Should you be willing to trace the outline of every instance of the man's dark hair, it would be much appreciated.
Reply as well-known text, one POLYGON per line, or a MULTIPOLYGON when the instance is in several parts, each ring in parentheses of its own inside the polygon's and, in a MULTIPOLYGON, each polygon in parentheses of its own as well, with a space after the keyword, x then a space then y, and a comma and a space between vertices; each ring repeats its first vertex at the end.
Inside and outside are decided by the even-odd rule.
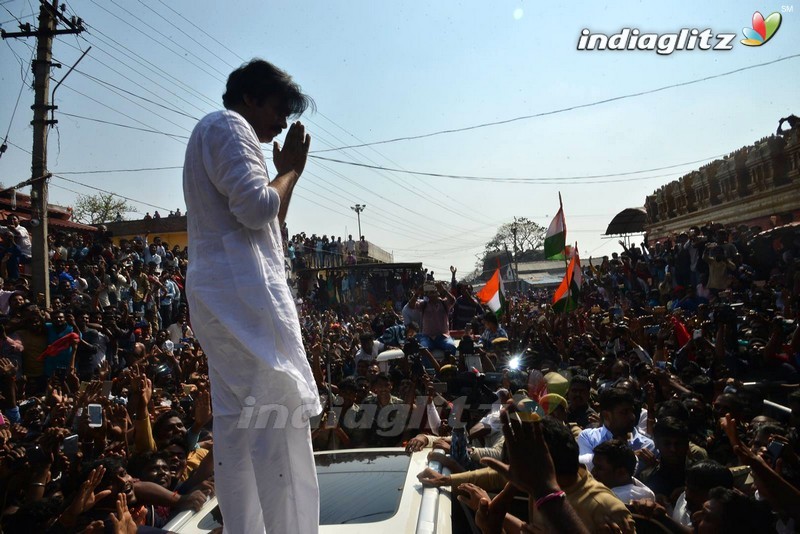
POLYGON ((729 469, 723 465, 713 460, 702 460, 687 468, 686 475, 686 485, 699 490, 709 490, 716 487, 732 488, 734 483, 733 475, 729 469))
POLYGON ((174 410, 170 410, 158 416, 153 423, 152 428, 152 432, 153 436, 157 439, 166 425, 168 420, 174 417, 180 418, 183 422, 181 415, 178 411, 174 410))
POLYGON ((340 392, 345 391, 345 390, 350 391, 357 392, 359 388, 356 381, 353 377, 346 377, 338 384, 338 388, 340 392))
POLYGON ((186 442, 186 440, 180 437, 173 437, 164 445, 164 449, 173 446, 178 446, 184 449, 187 453, 191 452, 186 442))
POLYGON ((128 461, 127 470, 133 477, 141 479, 147 466, 152 465, 155 461, 160 459, 166 462, 169 462, 169 456, 163 451, 149 451, 140 454, 136 454, 130 457, 128 461))
POLYGON ((416 332, 420 332, 420 328, 419 324, 415 321, 411 321, 406 327, 407 330, 412 330, 416 332))
POLYGON ((359 340, 361 344, 363 344, 367 342, 374 341, 374 336, 370 333, 364 333, 359 336, 359 340))
POLYGON ((484 314, 483 319, 485 321, 496 326, 499 326, 499 322, 497 317, 495 313, 490 311, 484 314))
POLYGON ((601 393, 599 401, 601 410, 612 410, 621 404, 627 404, 634 406, 635 404, 634 397, 629 391, 619 388, 609 388, 601 393))
POLYGON ((385 373, 380 373, 371 378, 370 384, 371 386, 375 384, 380 381, 383 381, 387 383, 391 383, 392 381, 389 375, 385 373))
POLYGON ((714 389, 714 384, 712 379, 706 375, 701 375, 693 378, 688 384, 689 388, 693 391, 702 395, 704 399, 709 399, 713 397, 714 389))
POLYGON ((635 454, 628 444, 621 440, 609 440, 596 446, 593 451, 596 458, 599 454, 607 459, 613 469, 624 468, 631 477, 634 474, 637 461, 635 454))
POLYGON ((654 427, 653 432, 655 438, 666 438, 671 437, 688 440, 689 438, 689 431, 687 425, 679 419, 671 416, 661 418, 657 421, 654 427))
POLYGON ((758 532, 770 533, 775 531, 773 517, 766 503, 760 502, 739 492, 726 488, 718 487, 709 491, 709 498, 718 502, 721 506, 722 525, 719 531, 731 534, 758 532))
POLYGON ((656 414, 657 419, 668 417, 676 418, 682 421, 688 421, 689 417, 689 412, 683 402, 677 399, 670 399, 663 402, 658 408, 656 414))
POLYGON ((573 376, 570 382, 570 388, 574 386, 582 386, 587 389, 591 389, 591 382, 588 376, 578 374, 573 376))
POLYGON ((117 476, 120 468, 126 468, 127 462, 119 457, 109 457, 101 459, 95 460, 82 466, 80 480, 87 480, 91 471, 102 465, 105 469, 105 473, 100 483, 100 487, 104 489, 112 483, 113 478, 117 476))
POLYGON ((259 105, 269 97, 276 96, 281 99, 287 115, 292 116, 299 116, 309 107, 314 108, 315 104, 310 97, 302 93, 301 87, 284 71, 261 59, 253 59, 232 72, 228 78, 225 92, 223 96, 223 104, 227 110, 243 104, 245 95, 255 99, 259 105))
POLYGON ((547 416, 542 419, 541 426, 542 432, 552 458, 556 474, 563 475, 573 475, 577 473, 579 468, 579 451, 577 443, 568 426, 551 416, 547 416))

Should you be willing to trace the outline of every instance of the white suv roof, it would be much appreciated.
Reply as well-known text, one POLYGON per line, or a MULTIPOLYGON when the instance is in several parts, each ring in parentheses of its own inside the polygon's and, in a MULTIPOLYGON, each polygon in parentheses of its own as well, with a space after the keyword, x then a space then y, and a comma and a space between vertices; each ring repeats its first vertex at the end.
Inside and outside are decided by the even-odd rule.
MULTIPOLYGON (((315 453, 320 489, 320 534, 396 533, 447 534, 452 533, 450 492, 444 489, 423 488, 415 476, 427 466, 427 450, 415 453, 407 453, 401 448, 374 448, 319 452, 315 453)), ((164 529, 180 534, 206 534, 220 525, 214 518, 217 506, 216 498, 211 498, 198 513, 185 512, 176 516, 164 529)))

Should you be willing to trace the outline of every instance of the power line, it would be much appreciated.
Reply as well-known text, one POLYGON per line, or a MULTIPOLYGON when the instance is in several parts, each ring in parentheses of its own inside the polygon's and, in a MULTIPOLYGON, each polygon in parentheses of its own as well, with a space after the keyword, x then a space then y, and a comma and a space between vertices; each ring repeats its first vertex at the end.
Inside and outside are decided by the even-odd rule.
MULTIPOLYGON (((96 0, 89 0, 94 4, 120 21, 124 24, 132 28, 147 38, 174 54, 182 60, 188 62, 202 71, 206 74, 212 77, 216 77, 216 75, 208 71, 201 66, 187 58, 168 46, 161 40, 154 39, 151 35, 130 23, 130 22, 111 11, 101 4, 96 0)), ((136 18, 155 32, 162 36, 165 40, 170 41, 169 37, 143 22, 140 18, 128 11, 112 0, 108 0, 113 4, 123 11, 127 13, 132 17, 136 18)), ((217 71, 220 75, 224 76, 224 74, 217 71)), ((187 50, 184 49, 188 53, 192 53, 187 50)))
MULTIPOLYGON (((12 112, 7 131, 4 137, 3 145, 7 144, 9 134, 11 130, 21 97, 23 91, 27 83, 28 74, 29 70, 25 70, 25 74, 12 112)), ((33 60, 33 56, 31 56, 31 61, 33 60)))
POLYGON ((10 141, 6 141, 7 143, 8 144, 22 151, 28 153, 26 154, 31 154, 31 151, 24 148, 10 141))
POLYGON ((35 13, 31 13, 26 15, 19 16, 19 17, 15 16, 3 5, 2 7, 11 14, 14 18, 1 22, 0 21, 0 26, 13 22, 21 23, 21 21, 28 18, 35 17, 36 15, 35 13))
MULTIPOLYGON (((145 74, 134 66, 111 53, 98 43, 98 41, 103 44, 130 58, 146 69, 166 80, 167 77, 157 72, 156 69, 147 65, 142 61, 121 50, 112 44, 110 45, 95 34, 92 42, 82 36, 81 37, 97 49, 139 76, 175 97, 186 104, 203 113, 207 111, 186 99, 145 74)), ((146 91, 157 97, 159 96, 153 91, 145 87, 141 84, 141 80, 137 81, 97 58, 90 55, 91 59, 146 91)), ((179 85, 174 82, 170 82, 177 86, 179 85)), ((182 92, 187 90, 181 88, 182 92)))
MULTIPOLYGON (((419 192, 412 190, 410 192, 418 196, 428 202, 434 203, 435 204, 442 209, 450 211, 455 214, 459 215, 461 217, 465 217, 463 213, 457 211, 452 209, 445 205, 439 204, 437 204, 430 199, 422 195, 419 192)), ((394 181, 395 184, 402 188, 403 186, 398 181, 394 181)), ((107 36, 106 37, 112 41, 114 40, 112 39, 107 36)), ((319 126, 320 128, 324 130, 324 129, 320 124, 319 126)), ((387 179, 393 180, 391 178, 387 176, 387 179)), ((132 28, 136 29, 134 26, 130 25, 132 28)), ((325 143, 329 145, 330 146, 334 146, 331 144, 325 143)), ((408 191, 408 189, 403 189, 406 191, 408 191)), ((150 129, 154 130, 156 129, 152 128, 150 129)), ((102 32, 98 32, 101 33, 103 36, 102 32)), ((322 140, 321 138, 318 139, 322 140)), ((122 45, 123 47, 125 46, 123 45, 122 45)), ((126 49, 128 48, 126 47, 125 47, 126 49)), ((325 130, 326 132, 328 131, 326 130, 325 130)), ((154 133, 156 132, 151 132, 154 133)), ((386 171, 389 172, 391 171, 386 171)), ((446 224, 448 223, 443 223, 446 224)))
MULTIPOLYGON (((317 113, 323 118, 335 126, 360 143, 366 142, 345 128, 323 113, 319 111, 317 113)), ((404 167, 387 156, 383 153, 379 151, 374 147, 371 146, 367 148, 393 165, 397 167, 405 170, 404 167)), ((437 192, 455 203, 458 201, 446 192, 439 189, 434 185, 426 182, 424 185, 432 190, 437 192)), ((421 184, 423 179, 415 177, 421 184)))
POLYGON ((194 120, 199 120, 199 118, 147 98, 122 88, 77 69, 73 71, 82 75, 98 83, 115 89, 121 92, 140 99, 144 101, 157 106, 161 108, 194 120))
MULTIPOLYGON (((386 221, 397 225, 393 227, 386 227, 374 221, 369 221, 371 225, 389 231, 394 232, 414 240, 430 236, 429 230, 416 223, 412 225, 419 228, 419 230, 411 228, 412 224, 404 220, 398 215, 391 215, 393 221, 386 221), (417 235, 411 235, 407 232, 410 232, 417 235)), ((303 172, 303 176, 308 176, 319 180, 334 187, 334 185, 320 176, 307 169, 303 172)), ((342 198, 345 202, 349 203, 355 195, 351 194, 350 198, 342 194, 336 193, 336 196, 342 198)), ((339 205, 346 210, 341 214, 348 219, 351 217, 346 206, 339 205)), ((313 182, 316 186, 328 191, 332 190, 313 182)), ((302 186, 303 190, 309 190, 309 187, 302 186)), ((391 214, 385 212, 386 217, 391 214)), ((343 194, 347 192, 342 190, 343 194)), ((297 187, 301 187, 298 183, 297 187)))
MULTIPOLYGON (((392 172, 394 171, 379 166, 376 161, 359 152, 350 158, 358 161, 362 158, 376 165, 366 168, 371 168, 380 171, 378 174, 391 182, 403 191, 411 194, 432 205, 441 210, 446 211, 461 218, 467 219, 471 222, 474 222, 475 218, 470 216, 447 205, 432 199, 413 188, 409 188, 407 183, 402 183, 399 176, 396 178, 384 172, 392 172)), ((337 136, 329 131, 319 124, 309 120, 336 141, 343 142, 337 136)), ((321 141, 325 144, 331 146, 329 142, 321 141)))
POLYGON ((204 30, 192 22, 184 16, 179 12, 174 9, 162 0, 157 0, 176 15, 197 29, 207 37, 214 41, 217 44, 233 55, 242 62, 244 59, 226 45, 204 30))
POLYGON ((211 49, 207 47, 201 42, 190 35, 186 32, 178 25, 170 21, 142 0, 138 0, 144 7, 152 12, 173 28, 176 29, 207 52, 215 57, 228 67, 232 67, 229 63, 218 55, 211 49))
MULTIPOLYGON (((219 75, 225 77, 227 74, 219 70, 197 54, 176 42, 169 36, 160 31, 137 15, 127 9, 114 0, 108 0, 120 9, 143 24, 143 25, 162 37, 167 41, 172 42, 180 49, 185 52, 182 58, 180 53, 170 49, 162 41, 154 39, 146 32, 137 28, 127 21, 123 21, 127 24, 166 49, 170 50, 184 61, 187 61, 186 57, 187 54, 197 59, 201 63, 214 71, 219 75)), ((211 73, 201 69, 211 76, 215 76, 211 73)), ((191 63, 199 68, 199 64, 191 63)), ((145 2, 140 2, 146 7, 145 2)), ((155 13, 157 13, 151 9, 155 13)))
POLYGON ((563 108, 496 121, 483 123, 465 127, 441 130, 418 135, 406 136, 383 140, 316 151, 317 153, 372 146, 397 142, 421 139, 436 136, 467 131, 506 124, 536 118, 564 113, 570 111, 597 106, 608 103, 655 93, 675 88, 696 84, 753 69, 767 66, 788 60, 800 57, 800 53, 752 65, 713 75, 643 91, 621 95, 593 102, 571 106, 563 108))
MULTIPOLYGON (((182 129, 187 132, 191 132, 187 127, 182 126, 151 110, 139 103, 130 99, 126 96, 121 94, 114 89, 106 88, 108 89, 124 99, 138 107, 175 126, 182 129)), ((68 85, 64 84, 65 87, 105 107, 113 110, 120 114, 141 124, 155 131, 155 128, 124 113, 102 102, 79 91, 68 85)))
MULTIPOLYGON (((134 60, 138 63, 152 72, 166 79, 170 79, 172 83, 187 93, 193 93, 198 100, 204 101, 213 106, 217 106, 217 104, 195 89, 156 65, 141 55, 106 34, 97 28, 93 26, 86 24, 91 31, 89 33, 96 39, 95 33, 114 44, 110 46, 119 52, 134 60)), ((200 108, 180 97, 179 98, 185 102, 195 107, 205 114, 207 111, 200 108)), ((119 61, 124 65, 130 66, 124 62, 119 61)), ((87 42, 93 43, 87 39, 87 42)))
MULTIPOLYGON (((410 192, 415 195, 419 197, 424 201, 432 203, 436 205, 440 208, 462 217, 466 218, 466 216, 462 213, 453 209, 448 207, 448 206, 432 201, 432 200, 416 191, 412 190, 410 192)), ((399 183, 399 182, 392 179, 391 177, 384 175, 385 177, 406 191, 409 189, 405 188, 404 188, 403 184, 399 183)), ((340 140, 333 134, 320 125, 318 123, 317 125, 318 127, 339 141, 343 142, 340 140)), ((160 14, 151 8, 147 6, 142 2, 145 6, 158 16, 165 20, 160 14)), ((122 9, 132 16, 136 16, 131 13, 123 8, 120 7, 119 5, 112 1, 116 5, 122 9)), ((191 38, 191 36, 190 36, 180 28, 176 27, 181 32, 188 37, 191 38)), ((146 25, 147 25, 146 21, 145 23, 141 18, 135 17, 141 22, 146 25)), ((320 139, 324 143, 329 145, 330 146, 334 146, 330 144, 325 142, 325 141, 320 138, 320 139)), ((188 22, 199 29, 200 28, 195 25, 187 20, 187 22, 188 22)), ((218 56, 217 56, 220 60, 224 62, 224 60, 218 56)), ((185 17, 180 17, 185 20, 186 20, 185 17)), ((313 123, 315 122, 313 121, 309 121, 313 123)), ((386 172, 390 172, 392 171, 388 171, 386 172)), ((133 27, 132 24, 131 27, 133 27)))
POLYGON ((105 124, 149 133, 158 134, 178 139, 189 139, 189 136, 186 136, 164 132, 158 130, 138 127, 113 122, 100 119, 92 118, 75 114, 65 113, 67 112, 61 112, 62 115, 83 120, 105 124))
MULTIPOLYGON (((24 66, 25 61, 13 48, 8 40, 5 40, 5 42, 14 57, 17 61, 20 67, 20 79, 24 79, 24 73, 26 70, 24 66)), ((27 44, 23 41, 22 42, 23 44, 27 44)))
MULTIPOLYGON (((51 182, 49 185, 56 188, 70 192, 79 196, 84 196, 84 193, 82 193, 73 189, 51 182)), ((130 209, 125 212, 130 213, 142 214, 143 213, 132 209, 130 209)))
MULTIPOLYGON (((379 193, 373 189, 365 187, 346 176, 317 161, 317 165, 318 165, 344 180, 357 186, 372 195, 377 197, 386 202, 386 206, 398 205, 396 202, 379 193)), ((429 225, 432 221, 433 222, 441 226, 449 226, 460 230, 461 228, 450 223, 438 220, 432 217, 430 213, 425 214, 410 208, 402 203, 400 203, 399 207, 408 212, 420 218, 419 220, 428 222, 429 225)), ((426 226, 426 230, 430 230, 430 226, 426 226)), ((409 222, 404 223, 409 225, 409 222)))
POLYGON ((182 169, 184 166, 167 166, 163 167, 153 167, 143 168, 121 169, 97 170, 75 171, 57 171, 61 175, 74 175, 97 174, 129 173, 134 172, 140 172, 153 171, 182 169))
MULTIPOLYGON (((509 177, 497 177, 477 176, 459 175, 399 169, 392 169, 360 163, 309 154, 309 157, 321 160, 353 166, 385 170, 401 173, 473 181, 486 181, 510 183, 561 183, 561 180, 583 180, 631 175, 670 169, 717 159, 728 155, 723 154, 697 160, 661 167, 618 173, 613 173, 597 175, 587 175, 556 177, 521 178, 509 177)), ((655 178, 654 176, 641 179, 655 178)))
POLYGON ((169 213, 170 209, 142 201, 103 189, 80 182, 54 173, 52 176, 84 187, 102 192, 111 195, 139 204, 149 206, 169 213))
MULTIPOLYGON (((403 169, 396 169, 380 168, 384 170, 429 176, 480 181, 507 181, 511 183, 524 182, 552 181, 557 182, 561 180, 578 180, 625 176, 671 169, 725 157, 728 154, 721 154, 706 158, 659 167, 622 172, 597 175, 581 175, 558 177, 521 178, 485 177, 456 175, 411 171, 403 169)), ((155 167, 81 171, 72 171, 64 174, 87 174, 135 172, 179 169, 183 166, 165 166, 163 167, 155 167)), ((362 167, 375 168, 375 166, 323 157, 313 156, 317 159, 362 167)), ((93 118, 77 116, 79 118, 105 123, 128 128, 135 128, 129 126, 93 118)), ((163 132, 141 129, 147 132, 173 136, 177 135, 163 132)), ((660 176, 644 177, 640 179, 647 179, 666 176, 660 176)))

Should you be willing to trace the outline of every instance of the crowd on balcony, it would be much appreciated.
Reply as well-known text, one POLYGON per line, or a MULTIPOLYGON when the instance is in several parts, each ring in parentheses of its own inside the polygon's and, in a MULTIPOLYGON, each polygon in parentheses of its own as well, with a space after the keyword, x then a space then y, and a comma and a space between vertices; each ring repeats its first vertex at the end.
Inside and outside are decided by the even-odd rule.
POLYGON ((357 242, 350 234, 344 241, 341 237, 322 235, 321 237, 314 234, 308 236, 304 233, 293 235, 290 240, 284 224, 283 237, 285 252, 291 261, 293 269, 321 269, 345 266, 350 266, 365 262, 369 259, 369 243, 362 234, 357 242))

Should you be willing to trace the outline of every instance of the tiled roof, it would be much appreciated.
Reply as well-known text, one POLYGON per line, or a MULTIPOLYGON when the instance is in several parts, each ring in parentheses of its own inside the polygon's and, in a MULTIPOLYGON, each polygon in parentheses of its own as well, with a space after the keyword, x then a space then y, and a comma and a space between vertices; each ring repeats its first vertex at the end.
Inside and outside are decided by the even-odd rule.
POLYGON ((163 217, 156 219, 127 220, 127 221, 105 223, 104 226, 114 235, 118 236, 141 235, 148 233, 153 234, 183 232, 187 231, 187 226, 186 215, 181 216, 163 217))

